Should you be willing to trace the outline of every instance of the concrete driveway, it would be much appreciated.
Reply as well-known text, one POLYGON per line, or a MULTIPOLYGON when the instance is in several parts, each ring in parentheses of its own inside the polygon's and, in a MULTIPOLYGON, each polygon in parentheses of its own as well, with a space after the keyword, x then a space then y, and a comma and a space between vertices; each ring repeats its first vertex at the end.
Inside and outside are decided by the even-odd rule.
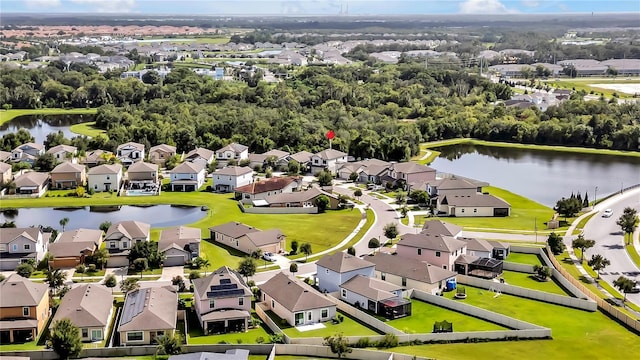
POLYGON ((184 278, 184 266, 172 266, 170 267, 163 267, 162 272, 161 278, 158 280, 166 280, 170 281, 176 276, 180 276, 184 278))

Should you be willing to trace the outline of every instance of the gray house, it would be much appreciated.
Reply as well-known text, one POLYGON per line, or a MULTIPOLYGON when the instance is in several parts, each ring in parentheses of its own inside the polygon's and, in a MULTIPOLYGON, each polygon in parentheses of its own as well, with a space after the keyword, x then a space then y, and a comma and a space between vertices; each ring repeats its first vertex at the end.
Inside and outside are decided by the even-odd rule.
POLYGON ((368 277, 375 277, 375 265, 369 262, 343 252, 339 252, 331 255, 327 255, 322 258, 316 263, 318 284, 319 290, 325 292, 335 292, 340 289, 340 285, 344 283, 357 275, 362 275, 368 277))
POLYGON ((362 308, 379 315, 392 319, 411 315, 411 301, 403 298, 403 287, 395 284, 374 278, 361 275, 357 275, 340 285, 340 298, 344 301, 357 307, 362 308))

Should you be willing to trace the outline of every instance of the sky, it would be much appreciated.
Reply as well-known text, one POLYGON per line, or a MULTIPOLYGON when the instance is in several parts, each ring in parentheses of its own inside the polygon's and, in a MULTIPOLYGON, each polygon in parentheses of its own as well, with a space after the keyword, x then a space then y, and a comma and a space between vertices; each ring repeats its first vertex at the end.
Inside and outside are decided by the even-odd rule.
POLYGON ((462 14, 520 14, 633 12, 639 13, 640 24, 640 0, 619 0, 615 1, 595 0, 0 0, 0 13, 20 12, 41 13, 130 13, 171 15, 175 14, 194 15, 330 15, 348 12, 349 15, 462 14))

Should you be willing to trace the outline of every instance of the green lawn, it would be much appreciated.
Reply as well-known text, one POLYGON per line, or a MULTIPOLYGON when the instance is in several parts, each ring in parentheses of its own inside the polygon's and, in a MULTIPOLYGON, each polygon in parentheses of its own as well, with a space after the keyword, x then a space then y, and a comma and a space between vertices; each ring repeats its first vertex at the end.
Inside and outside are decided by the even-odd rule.
POLYGON ((78 114, 93 114, 97 113, 97 109, 78 108, 70 109, 44 108, 46 109, 20 109, 0 110, 0 125, 13 119, 13 118, 25 115, 35 115, 39 114, 46 115, 55 115, 78 114))
POLYGON ((344 318, 343 322, 335 324, 331 321, 323 322, 324 328, 320 329, 301 332, 287 323, 283 325, 283 322, 276 314, 271 311, 267 311, 268 316, 280 327, 287 336, 294 338, 319 337, 324 337, 333 335, 337 333, 343 333, 344 336, 357 336, 380 335, 377 331, 365 325, 350 317, 346 314, 338 311, 338 314, 342 315, 344 318))
MULTIPOLYGON (((600 312, 588 312, 503 294, 495 299, 493 293, 475 288, 467 287, 468 298, 461 301, 525 321, 551 328, 553 340, 475 343, 441 344, 397 347, 392 351, 440 359, 491 359, 495 358, 508 359, 552 359, 556 360, 591 359, 623 359, 636 357, 640 349, 640 343, 637 336, 600 312)), ((450 292, 447 297, 453 296, 450 292)))
POLYGON ((534 265, 542 265, 542 262, 539 256, 535 254, 516 253, 512 252, 513 253, 510 253, 505 261, 509 262, 525 264, 534 265))
POLYGON ((44 349, 44 345, 38 345, 36 340, 20 344, 2 344, 0 347, 0 351, 21 351, 38 350, 42 350, 44 349))
POLYGON ((507 284, 546 292, 560 295, 569 296, 564 289, 552 279, 548 281, 542 282, 538 281, 534 278, 532 274, 523 273, 510 271, 503 271, 502 279, 503 277, 507 284))
POLYGON ((618 97, 623 98, 632 98, 633 95, 610 89, 600 88, 591 85, 596 84, 634 84, 638 83, 638 79, 628 80, 622 77, 617 79, 611 78, 583 78, 563 79, 542 81, 551 86, 559 88, 574 89, 577 91, 584 90, 589 94, 592 90, 596 96, 602 93, 605 97, 609 98, 613 97, 613 93, 617 93, 618 97))
MULTIPOLYGON (((233 344, 246 343, 257 343, 256 339, 259 337, 263 338, 266 343, 269 339, 269 334, 265 325, 262 324, 257 327, 244 332, 215 335, 204 335, 201 327, 196 316, 195 312, 188 309, 187 311, 188 321, 188 344, 216 344, 224 342, 233 344)), ((252 312, 252 317, 257 319, 255 312, 252 312)))
MULTIPOLYGON (((533 236, 535 228, 534 223, 537 225, 538 233, 542 238, 547 232, 545 222, 551 219, 554 213, 553 210, 541 204, 506 190, 491 186, 482 188, 483 190, 504 200, 511 204, 511 215, 507 217, 443 217, 441 220, 462 226, 467 230, 478 231, 500 232, 501 229, 508 230, 525 231, 533 236)), ((417 216, 415 219, 415 226, 421 226, 424 222, 427 216, 417 216)), ((432 217, 428 219, 438 219, 438 217, 432 217)))
MULTIPOLYGON (((145 275, 161 275, 162 273, 162 269, 160 268, 156 269, 148 269, 143 271, 142 273, 143 277, 145 275)), ((127 275, 140 275, 140 272, 132 269, 128 269, 127 275)))
POLYGON ((586 216, 581 220, 578 223, 574 229, 574 230, 572 235, 579 235, 582 231, 587 222, 595 215, 597 214, 595 213, 594 213, 587 216, 586 216))
POLYGON ((626 245, 626 249, 630 257, 635 264, 636 266, 640 268, 640 255, 634 245, 632 241, 629 245, 626 245))
POLYGON ((103 135, 106 136, 106 131, 95 127, 95 121, 89 122, 72 125, 69 129, 74 133, 91 137, 95 137, 99 135, 103 135))
MULTIPOLYGON (((98 193, 90 198, 62 197, 69 191, 49 191, 49 195, 61 195, 61 197, 44 197, 36 199, 18 199, 2 200, 1 208, 44 207, 79 206, 102 205, 169 204, 199 206, 207 205, 209 209, 204 218, 192 224, 184 224, 202 229, 203 240, 209 238, 209 227, 232 221, 238 221, 262 229, 279 228, 287 237, 288 244, 295 240, 300 244, 307 242, 311 244, 314 253, 328 249, 339 243, 352 232, 361 219, 360 211, 340 210, 328 211, 322 214, 250 214, 242 213, 234 200, 227 194, 216 194, 205 192, 163 192, 160 196, 140 197, 120 197, 107 193, 98 193), (332 231, 319 231, 328 228, 332 231)), ((211 261, 212 268, 224 265, 235 267, 239 260, 239 252, 215 245, 207 241, 203 241, 201 250, 204 256, 211 261)))
POLYGON ((388 321, 387 324, 406 333, 432 333, 434 322, 445 320, 453 323, 454 332, 477 331, 504 330, 505 328, 499 325, 441 307, 418 300, 412 299, 412 315, 407 317, 388 321))

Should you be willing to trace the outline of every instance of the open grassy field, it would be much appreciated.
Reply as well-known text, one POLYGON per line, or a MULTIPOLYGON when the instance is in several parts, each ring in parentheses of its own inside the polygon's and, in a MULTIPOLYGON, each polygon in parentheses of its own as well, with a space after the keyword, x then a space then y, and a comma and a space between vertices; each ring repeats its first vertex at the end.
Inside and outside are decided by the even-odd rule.
POLYGON ((506 283, 510 285, 518 286, 530 289, 542 291, 559 295, 568 296, 565 290, 557 283, 552 279, 548 280, 550 281, 541 282, 535 279, 532 274, 523 273, 505 270, 501 277, 504 278, 506 283))
POLYGON ((594 86, 600 84, 636 84, 640 83, 640 79, 634 78, 628 79, 623 77, 613 78, 608 77, 606 78, 588 78, 556 79, 551 79, 543 82, 553 87, 568 89, 575 89, 575 91, 583 90, 590 94, 592 90, 595 96, 602 94, 606 97, 611 98, 615 92, 620 98, 632 98, 633 94, 628 94, 610 89, 594 86))
POLYGON ((323 322, 324 328, 301 332, 296 328, 288 324, 284 324, 278 316, 271 311, 267 311, 268 316, 280 327, 287 336, 294 338, 317 337, 322 337, 331 336, 337 333, 342 333, 346 336, 356 336, 379 335, 377 331, 365 325, 350 317, 346 314, 339 311, 337 313, 343 316, 344 318, 343 322, 335 324, 331 321, 323 322))
POLYGON ((503 342, 442 344, 397 347, 392 351, 440 359, 487 359, 491 358, 512 359, 601 359, 619 359, 635 357, 640 349, 640 342, 637 335, 632 333, 600 312, 588 312, 503 294, 495 299, 493 293, 475 288, 467 287, 467 297, 463 302, 552 329, 552 340, 540 340, 503 342))
POLYGON ((94 108, 91 109, 83 108, 65 109, 49 108, 42 109, 20 109, 0 110, 0 125, 1 125, 17 117, 25 115, 57 115, 80 114, 94 114, 98 111, 94 108))
POLYGON ((107 136, 105 131, 101 129, 95 127, 95 120, 94 122, 90 122, 77 124, 73 125, 69 128, 72 132, 77 134, 91 137, 95 137, 99 135, 107 136))
POLYGON ((432 333, 434 322, 445 320, 453 323, 453 329, 458 332, 465 331, 479 331, 504 330, 505 328, 499 325, 495 324, 451 310, 414 299, 412 301, 412 312, 411 316, 393 320, 387 322, 387 324, 406 333, 432 333))
MULTIPOLYGON (((441 218, 441 220, 462 226, 469 231, 487 231, 491 232, 503 230, 516 230, 520 232, 524 231, 533 234, 536 225, 539 235, 549 234, 549 231, 545 231, 546 227, 545 222, 553 217, 554 211, 546 206, 506 190, 491 186, 483 188, 483 190, 504 200, 511 204, 511 215, 507 217, 470 217, 466 218, 456 217, 449 217, 441 218)), ((417 216, 415 219, 415 225, 421 225, 424 223, 426 216, 417 216)), ((432 217, 429 219, 436 219, 439 217, 432 217)), ((562 228, 556 230, 561 233, 562 228)))

